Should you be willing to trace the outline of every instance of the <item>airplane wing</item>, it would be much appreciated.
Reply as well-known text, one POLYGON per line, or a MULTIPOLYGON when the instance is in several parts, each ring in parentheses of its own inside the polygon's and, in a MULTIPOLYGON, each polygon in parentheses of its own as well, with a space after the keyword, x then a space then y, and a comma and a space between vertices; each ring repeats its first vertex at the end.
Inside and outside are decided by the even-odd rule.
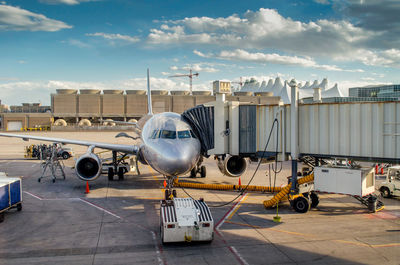
POLYGON ((139 147, 135 145, 129 145, 117 144, 97 142, 78 140, 65 139, 59 138, 55 138, 38 136, 26 135, 12 134, 4 133, 0 133, 0 136, 7 137, 11 137, 20 138, 26 141, 30 140, 35 140, 52 142, 57 143, 68 144, 88 146, 93 146, 97 148, 105 149, 129 154, 135 154, 139 151, 139 147))

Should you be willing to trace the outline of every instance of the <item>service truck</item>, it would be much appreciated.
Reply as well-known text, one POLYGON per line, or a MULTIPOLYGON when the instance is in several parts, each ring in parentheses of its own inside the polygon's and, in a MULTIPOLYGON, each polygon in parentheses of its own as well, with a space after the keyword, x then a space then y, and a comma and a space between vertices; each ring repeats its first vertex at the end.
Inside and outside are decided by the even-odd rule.
POLYGON ((400 166, 393 166, 388 168, 385 181, 380 184, 379 190, 381 193, 383 197, 388 198, 392 196, 400 196, 400 166))

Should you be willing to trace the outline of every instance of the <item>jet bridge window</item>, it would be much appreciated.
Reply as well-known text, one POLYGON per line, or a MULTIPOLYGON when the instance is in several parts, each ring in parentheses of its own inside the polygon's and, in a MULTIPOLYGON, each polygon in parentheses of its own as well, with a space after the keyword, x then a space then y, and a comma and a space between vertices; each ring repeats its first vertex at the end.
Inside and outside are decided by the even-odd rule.
POLYGON ((191 138, 191 136, 189 130, 184 130, 186 131, 178 131, 178 138, 180 139, 187 138, 191 138))
POLYGON ((162 130, 161 133, 161 138, 168 139, 176 139, 176 131, 164 130, 162 130))

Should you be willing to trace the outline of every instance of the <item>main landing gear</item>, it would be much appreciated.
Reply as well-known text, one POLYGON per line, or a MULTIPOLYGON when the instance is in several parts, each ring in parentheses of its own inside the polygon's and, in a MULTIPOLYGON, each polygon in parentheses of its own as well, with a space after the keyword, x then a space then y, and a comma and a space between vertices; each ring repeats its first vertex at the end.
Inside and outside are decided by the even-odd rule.
POLYGON ((195 178, 199 172, 201 178, 205 178, 206 176, 206 167, 203 165, 201 165, 203 161, 203 157, 201 156, 196 166, 191 170, 190 175, 191 178, 195 178))
POLYGON ((117 174, 118 178, 118 180, 123 180, 124 178, 124 174, 128 172, 129 164, 124 161, 127 155, 125 154, 120 158, 117 157, 117 153, 116 151, 112 151, 112 159, 113 159, 112 163, 107 165, 108 167, 107 173, 108 177, 108 180, 112 181, 113 179, 114 181, 114 175, 117 174))

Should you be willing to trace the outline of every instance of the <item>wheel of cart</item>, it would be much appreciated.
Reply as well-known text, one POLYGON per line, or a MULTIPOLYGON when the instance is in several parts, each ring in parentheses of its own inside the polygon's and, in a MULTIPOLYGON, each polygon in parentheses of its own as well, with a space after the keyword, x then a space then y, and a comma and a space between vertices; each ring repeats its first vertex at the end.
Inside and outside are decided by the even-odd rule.
POLYGON ((299 213, 305 213, 309 210, 311 205, 310 204, 309 199, 303 196, 298 196, 298 197, 294 199, 291 203, 292 206, 295 211, 299 213))
POLYGON ((390 198, 391 196, 389 188, 385 187, 381 187, 380 190, 382 197, 386 198, 390 198))
POLYGON ((119 180, 123 180, 124 179, 124 175, 125 171, 123 167, 119 167, 118 172, 118 176, 119 180))
POLYGON ((171 193, 170 192, 167 188, 165 191, 165 200, 169 200, 170 198, 171 193))
POLYGON ((114 171, 112 167, 109 167, 108 170, 108 180, 111 181, 113 180, 114 175, 114 171))
POLYGON ((68 152, 63 152, 62 157, 65 161, 66 160, 70 158, 70 156, 68 152))
POLYGON ((316 208, 318 206, 319 202, 319 197, 317 193, 313 192, 311 192, 309 198, 310 196, 311 202, 311 208, 316 208))
POLYGON ((1 212, 0 215, 0 222, 1 224, 4 220, 4 212, 1 212))
POLYGON ((203 164, 203 166, 201 166, 200 170, 200 174, 201 178, 205 178, 206 176, 206 168, 203 164))
POLYGON ((195 178, 197 174, 197 166, 196 166, 193 168, 192 169, 190 173, 190 177, 192 178, 195 178))

